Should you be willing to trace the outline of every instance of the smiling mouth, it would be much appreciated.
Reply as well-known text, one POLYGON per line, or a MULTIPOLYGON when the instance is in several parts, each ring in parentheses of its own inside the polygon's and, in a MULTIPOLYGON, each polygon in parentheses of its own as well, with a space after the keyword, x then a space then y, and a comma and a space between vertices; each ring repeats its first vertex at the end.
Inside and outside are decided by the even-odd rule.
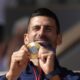
POLYGON ((44 43, 43 44, 48 42, 46 41, 35 41, 40 44, 40 43, 44 43))
POLYGON ((45 44, 44 45, 48 44, 48 42, 46 41, 41 41, 43 40, 39 41, 35 41, 41 45, 45 44))
POLYGON ((36 41, 37 43, 46 48, 47 48, 52 45, 47 41, 41 41, 43 40, 39 41, 36 41))

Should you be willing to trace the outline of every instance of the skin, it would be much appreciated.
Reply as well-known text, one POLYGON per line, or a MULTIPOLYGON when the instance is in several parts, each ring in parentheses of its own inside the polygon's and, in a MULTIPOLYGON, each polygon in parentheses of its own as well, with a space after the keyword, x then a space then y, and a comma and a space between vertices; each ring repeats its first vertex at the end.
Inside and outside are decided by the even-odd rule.
MULTIPOLYGON (((16 80, 20 74, 27 66, 30 60, 29 55, 30 57, 30 53, 28 51, 27 47, 24 45, 26 45, 30 42, 34 41, 39 43, 40 44, 46 44, 48 41, 49 45, 50 43, 52 47, 56 49, 57 45, 60 45, 61 43, 61 35, 57 33, 57 29, 55 20, 49 17, 43 16, 35 16, 37 17, 32 17, 28 26, 29 26, 28 33, 27 32, 24 36, 24 44, 18 51, 14 52, 11 58, 11 63, 9 71, 7 72, 6 76, 8 80, 16 80)), ((40 48, 38 54, 38 58, 39 66, 43 71, 46 75, 47 74, 51 72, 52 71, 54 71, 54 68, 55 60, 54 60, 56 55, 55 54, 53 50, 48 49, 43 46, 40 46, 40 48)), ((49 80, 55 80, 53 79, 59 80, 60 80, 60 79, 59 76, 55 77, 49 80)))

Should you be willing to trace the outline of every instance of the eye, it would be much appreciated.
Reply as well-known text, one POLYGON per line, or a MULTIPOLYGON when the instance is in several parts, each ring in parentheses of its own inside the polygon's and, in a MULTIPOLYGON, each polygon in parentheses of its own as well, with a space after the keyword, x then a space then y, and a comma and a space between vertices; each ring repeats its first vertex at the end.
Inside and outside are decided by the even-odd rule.
POLYGON ((33 30, 37 31, 41 28, 40 27, 38 24, 37 26, 33 26, 32 29, 33 30))
POLYGON ((48 32, 51 32, 52 30, 52 28, 50 27, 46 27, 46 29, 44 29, 48 32))

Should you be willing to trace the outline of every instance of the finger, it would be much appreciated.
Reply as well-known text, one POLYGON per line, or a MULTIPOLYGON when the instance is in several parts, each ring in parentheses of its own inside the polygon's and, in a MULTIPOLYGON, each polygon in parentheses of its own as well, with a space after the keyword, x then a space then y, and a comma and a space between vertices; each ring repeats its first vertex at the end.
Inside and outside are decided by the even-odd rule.
POLYGON ((28 56, 26 55, 30 56, 30 53, 25 45, 23 45, 20 49, 18 53, 20 53, 24 56, 28 56))
POLYGON ((42 67, 44 64, 44 60, 43 62, 40 58, 39 61, 39 65, 42 67))
POLYGON ((47 62, 48 64, 52 64, 54 61, 54 54, 53 53, 49 53, 47 58, 47 62))
POLYGON ((30 60, 29 57, 29 55, 27 54, 22 53, 23 51, 22 52, 20 51, 13 53, 12 57, 12 61, 13 63, 20 62, 22 64, 25 60, 26 62, 30 60))
POLYGON ((19 50, 21 51, 14 52, 12 56, 13 57, 17 58, 18 57, 22 57, 23 59, 26 58, 26 59, 29 58, 30 54, 29 53, 24 51, 25 50, 19 50))
POLYGON ((39 56, 39 60, 40 59, 44 62, 46 62, 46 60, 48 56, 48 54, 41 53, 39 56))
POLYGON ((29 59, 20 59, 20 57, 18 63, 20 66, 27 65, 29 61, 29 59))
POLYGON ((18 64, 19 65, 23 65, 25 63, 26 64, 29 60, 29 58, 24 57, 24 58, 21 56, 17 56, 12 58, 12 63, 18 64))
POLYGON ((27 46, 25 45, 23 45, 20 49, 20 50, 24 50, 24 51, 28 52, 27 46))

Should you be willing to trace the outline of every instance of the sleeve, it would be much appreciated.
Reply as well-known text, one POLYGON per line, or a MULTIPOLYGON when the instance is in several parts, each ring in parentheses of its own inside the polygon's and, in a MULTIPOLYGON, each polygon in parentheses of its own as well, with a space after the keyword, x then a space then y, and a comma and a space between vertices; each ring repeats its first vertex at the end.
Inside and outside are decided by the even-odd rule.
POLYGON ((67 75, 66 78, 65 76, 63 80, 80 80, 80 76, 76 75, 72 76, 73 75, 67 75))
MULTIPOLYGON (((1 75, 3 76, 0 76, 0 80, 8 80, 5 75, 1 75)), ((21 80, 20 76, 17 80, 21 80)))
POLYGON ((1 75, 3 76, 0 76, 0 80, 7 80, 6 76, 5 75, 1 75))
POLYGON ((62 78, 62 80, 80 80, 80 73, 76 73, 70 70, 68 70, 65 68, 63 68, 61 76, 62 78))

